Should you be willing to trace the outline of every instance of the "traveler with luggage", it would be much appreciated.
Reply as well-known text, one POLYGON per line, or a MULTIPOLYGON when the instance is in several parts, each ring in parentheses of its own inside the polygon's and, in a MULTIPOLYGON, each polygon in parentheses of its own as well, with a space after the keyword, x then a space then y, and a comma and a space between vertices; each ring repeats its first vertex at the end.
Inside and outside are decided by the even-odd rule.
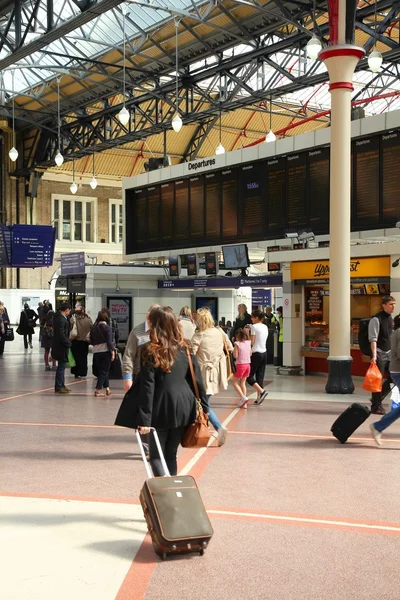
POLYGON ((263 384, 267 358, 266 347, 268 336, 268 328, 263 322, 263 314, 258 308, 251 313, 252 326, 251 329, 251 341, 252 349, 250 374, 246 382, 257 391, 257 398, 253 403, 260 406, 268 394, 267 390, 263 388, 263 384))
MULTIPOLYGON (((177 320, 173 313, 166 307, 155 306, 148 315, 149 331, 149 342, 141 349, 141 365, 139 381, 135 382, 131 393, 133 403, 137 398, 138 404, 137 427, 140 434, 149 434, 152 427, 156 429, 170 475, 177 475, 177 451, 187 426, 196 420, 196 400, 187 353, 187 347, 177 320)), ((150 436, 150 463, 155 476, 164 476, 164 471, 154 438, 150 436)), ((205 397, 206 396, 200 370, 196 358, 192 356, 194 371, 204 412, 208 412, 208 406, 205 397)))
POLYGON ((393 330, 393 320, 392 316, 395 309, 395 299, 391 296, 385 296, 382 300, 382 310, 378 313, 370 320, 368 328, 368 334, 371 350, 371 362, 376 363, 383 377, 387 376, 383 383, 382 390, 379 392, 372 393, 371 405, 371 413, 376 414, 385 415, 385 411, 382 405, 382 400, 390 391, 390 377, 389 370, 390 360, 391 338, 393 330))
MULTIPOLYGON (((390 375, 392 380, 400 391, 400 314, 393 319, 394 331, 391 338, 391 348, 390 375)), ((382 446, 382 432, 400 417, 400 406, 391 411, 380 419, 380 421, 371 424, 370 427, 374 439, 378 446, 382 446)))
POLYGON ((238 407, 240 408, 247 409, 248 400, 246 386, 246 380, 250 374, 251 360, 251 342, 249 338, 249 334, 247 329, 241 329, 236 332, 236 338, 234 345, 233 355, 236 360, 236 371, 232 383, 235 390, 239 396, 239 400, 238 407))
MULTIPOLYGON (((213 316, 208 308, 200 308, 197 312, 197 329, 191 341, 192 349, 198 360, 206 391, 208 404, 212 395, 227 389, 228 385, 227 364, 227 357, 225 353, 225 346, 229 351, 233 351, 233 347, 226 334, 219 328, 215 328, 213 316)), ((221 423, 214 412, 210 407, 208 411, 210 422, 218 433, 217 440, 219 447, 225 443, 227 434, 227 430, 221 423)))

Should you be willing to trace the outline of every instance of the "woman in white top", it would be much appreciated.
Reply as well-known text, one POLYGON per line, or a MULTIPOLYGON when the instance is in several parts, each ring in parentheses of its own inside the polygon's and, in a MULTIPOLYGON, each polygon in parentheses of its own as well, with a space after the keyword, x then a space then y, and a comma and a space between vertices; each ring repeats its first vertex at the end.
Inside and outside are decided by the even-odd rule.
MULTIPOLYGON (((208 402, 212 395, 227 389, 228 385, 227 372, 227 363, 226 356, 224 352, 224 338, 230 351, 233 350, 232 344, 224 332, 220 329, 215 327, 212 315, 208 308, 202 308, 197 311, 197 329, 191 341, 193 351, 196 356, 202 374, 208 402)), ((209 410, 209 420, 218 433, 218 444, 221 445, 226 441, 227 430, 220 422, 211 407, 209 410)))
POLYGON ((252 350, 250 374, 246 382, 253 387, 257 391, 258 395, 254 403, 260 406, 267 396, 268 392, 263 386, 264 376, 267 358, 266 347, 268 336, 268 327, 262 322, 263 318, 263 314, 259 309, 252 311, 251 316, 252 323, 251 330, 251 338, 252 350))
POLYGON ((178 319, 179 325, 182 331, 184 339, 189 342, 190 342, 195 332, 196 328, 192 320, 192 314, 191 310, 189 306, 183 306, 180 311, 180 315, 178 319))

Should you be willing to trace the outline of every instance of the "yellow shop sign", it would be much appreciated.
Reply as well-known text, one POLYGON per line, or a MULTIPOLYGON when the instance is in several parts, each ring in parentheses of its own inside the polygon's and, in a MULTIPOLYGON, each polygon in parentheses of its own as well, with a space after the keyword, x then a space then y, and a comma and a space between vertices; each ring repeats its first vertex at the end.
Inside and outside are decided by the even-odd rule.
MULTIPOLYGON (((357 258, 351 259, 349 267, 349 274, 351 278, 390 277, 390 257, 379 257, 357 258)), ((291 280, 320 280, 329 279, 330 271, 329 261, 325 260, 319 261, 291 262, 291 280)))

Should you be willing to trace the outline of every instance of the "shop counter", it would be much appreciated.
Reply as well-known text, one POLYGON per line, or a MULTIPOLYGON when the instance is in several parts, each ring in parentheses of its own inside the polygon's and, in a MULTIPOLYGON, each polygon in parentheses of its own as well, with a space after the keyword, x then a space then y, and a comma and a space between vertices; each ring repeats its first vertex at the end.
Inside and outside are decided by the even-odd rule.
MULTIPOLYGON (((318 350, 311 348, 303 348, 300 353, 305 359, 305 374, 310 373, 328 373, 328 363, 327 359, 329 355, 329 349, 327 348, 323 350, 318 350)), ((369 357, 362 354, 358 346, 351 346, 351 355, 353 359, 352 368, 352 376, 365 376, 370 361, 369 357)))

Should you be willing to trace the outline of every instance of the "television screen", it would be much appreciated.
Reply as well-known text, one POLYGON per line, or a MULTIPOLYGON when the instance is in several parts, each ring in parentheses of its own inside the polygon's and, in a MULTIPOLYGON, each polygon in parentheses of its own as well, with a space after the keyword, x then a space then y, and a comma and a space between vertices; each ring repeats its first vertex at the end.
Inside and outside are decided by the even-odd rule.
POLYGON ((188 272, 188 276, 192 276, 197 277, 199 273, 199 269, 198 258, 196 254, 189 254, 187 255, 186 256, 186 264, 188 272))
POLYGON ((248 255, 248 248, 246 244, 241 244, 239 245, 227 246, 223 246, 222 248, 224 259, 224 264, 226 269, 244 269, 249 267, 250 263, 248 255))
POLYGON ((169 258, 169 273, 170 277, 179 277, 181 272, 181 268, 180 257, 178 256, 172 256, 170 257, 169 258))
POLYGON ((216 252, 206 252, 205 254, 206 274, 209 275, 216 275, 218 272, 219 268, 219 264, 218 253, 216 252))
POLYGON ((208 308, 212 315, 215 322, 218 322, 218 297, 208 297, 200 296, 196 298, 196 311, 200 308, 208 308))

